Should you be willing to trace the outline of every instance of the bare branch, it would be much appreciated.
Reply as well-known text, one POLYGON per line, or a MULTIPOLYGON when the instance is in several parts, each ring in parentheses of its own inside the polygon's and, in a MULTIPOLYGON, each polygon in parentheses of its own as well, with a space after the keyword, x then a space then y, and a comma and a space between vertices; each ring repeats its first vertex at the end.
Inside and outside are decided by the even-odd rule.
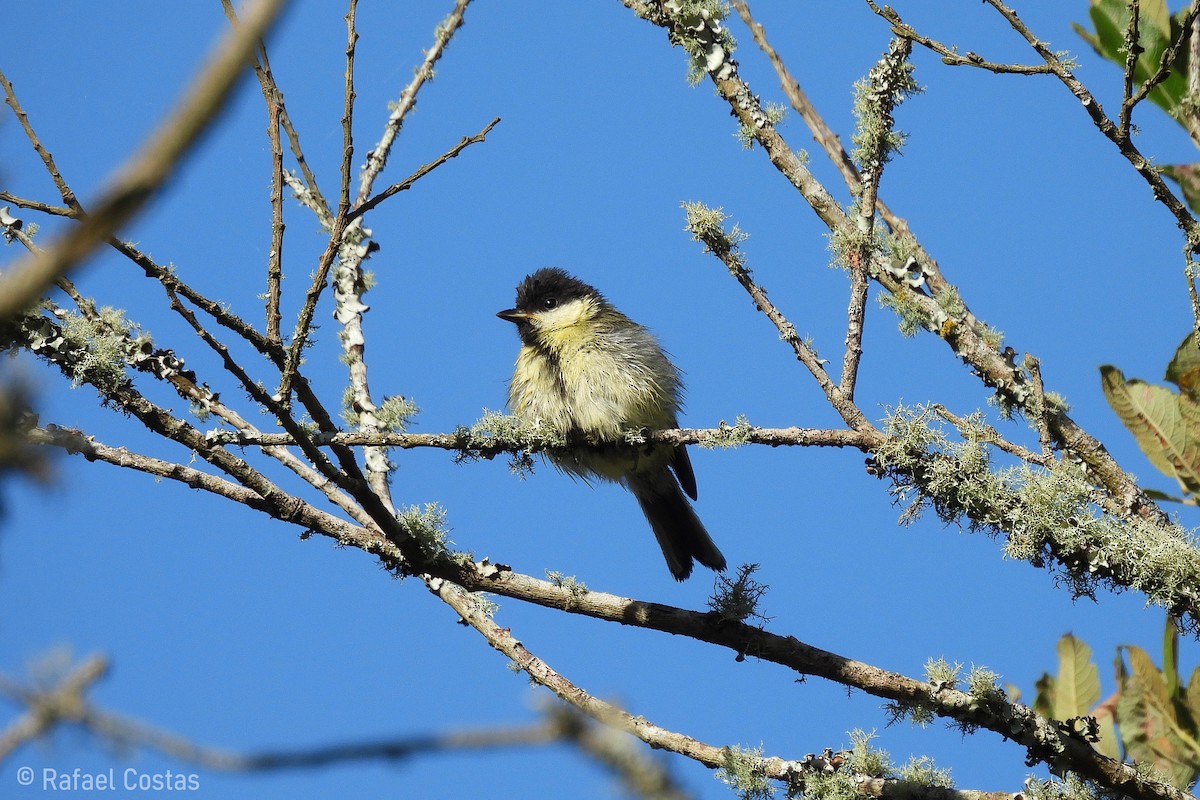
POLYGON ((344 102, 342 120, 343 140, 339 200, 337 213, 339 218, 344 217, 350 209, 350 185, 354 147, 353 140, 353 111, 356 95, 354 89, 354 67, 356 44, 359 37, 355 24, 357 0, 349 0, 349 5, 345 20, 347 28, 347 44, 345 50, 346 65, 344 75, 344 102))
POLYGON ((363 205, 371 195, 374 182, 385 166, 392 146, 408 113, 415 107, 417 96, 424 85, 433 77, 435 65, 440 59, 454 34, 464 23, 464 13, 472 0, 457 0, 450 14, 436 27, 434 44, 425 54, 424 62, 415 70, 413 79, 402 92, 388 120, 380 140, 368 155, 365 166, 360 177, 360 184, 355 205, 363 205))
POLYGON ((1130 16, 1124 37, 1124 46, 1126 57, 1123 72, 1122 101, 1119 114, 1118 129, 1120 137, 1127 138, 1130 133, 1130 118, 1134 105, 1132 99, 1136 68, 1139 57, 1144 50, 1140 43, 1140 0, 1126 0, 1130 16))
MULTIPOLYGON (((1162 54, 1158 68, 1154 75, 1141 84, 1137 91, 1128 102, 1131 107, 1135 106, 1147 97, 1152 90, 1166 80, 1170 76, 1182 50, 1184 42, 1193 38, 1195 25, 1200 16, 1200 0, 1193 0, 1181 20, 1181 37, 1170 45, 1162 54)), ((1184 117, 1185 126, 1191 130, 1193 126, 1187 123, 1187 118, 1195 116, 1185 112, 1184 117)), ((1190 75, 1189 77, 1189 93, 1190 91, 1190 75)))
POLYGON ((500 118, 496 117, 475 135, 462 138, 459 142, 433 161, 423 165, 402 181, 394 184, 350 211, 346 218, 353 221, 395 194, 409 189, 420 179, 457 156, 470 145, 483 142, 492 129, 500 122, 500 118))
MULTIPOLYGON (((282 255, 285 226, 283 219, 283 195, 284 175, 282 145, 280 137, 281 118, 285 115, 281 93, 276 85, 267 65, 265 41, 260 38, 257 45, 254 67, 266 104, 268 116, 267 134, 271 149, 271 189, 269 199, 272 212, 271 232, 267 266, 266 319, 267 338, 276 343, 280 342, 282 271, 282 255)), ((238 22, 231 0, 221 0, 224 11, 231 24, 236 26, 238 22)))
POLYGON ((4 687, 7 694, 14 694, 30 706, 25 713, 0 734, 0 763, 22 745, 44 735, 63 719, 71 719, 85 707, 85 690, 106 674, 109 665, 106 659, 100 656, 93 656, 79 665, 60 681, 58 685, 47 691, 12 691, 10 687, 4 687))
POLYGON ((257 40, 283 6, 285 0, 258 0, 247 15, 245 27, 227 36, 203 71, 186 93, 179 107, 168 117, 134 158, 121 169, 88 216, 40 257, 30 258, 5 271, 0 280, 0 318, 11 317, 32 304, 52 283, 55 278, 75 266, 137 212, 170 178, 184 153, 190 149, 223 107, 257 40))
POLYGON ((1031 31, 1013 10, 1001 0, 983 0, 986 4, 991 5, 1046 63, 1050 70, 1082 104, 1099 131, 1117 146, 1119 151, 1150 186, 1156 199, 1173 214, 1179 227, 1186 234, 1188 247, 1194 252, 1200 252, 1200 226, 1187 207, 1167 185, 1158 170, 1134 145, 1127 131, 1123 131, 1105 113, 1101 105, 1086 87, 1048 46, 1031 31))
POLYGON ((888 6, 879 7, 874 0, 866 0, 868 6, 878 15, 885 19, 890 23, 895 34, 910 40, 942 56, 942 62, 950 66, 967 66, 980 68, 1000 74, 1016 74, 1027 75, 1050 74, 1053 69, 1045 64, 1024 65, 1020 64, 1007 64, 989 61, 974 52, 963 54, 958 53, 956 48, 950 47, 928 37, 922 35, 904 22, 896 11, 888 6))
POLYGON ((11 83, 0 71, 0 87, 4 91, 6 102, 14 112, 22 128, 34 149, 42 161, 49 174, 59 191, 64 203, 70 208, 75 210, 79 209, 77 198, 61 174, 52 155, 45 147, 29 122, 28 116, 19 102, 11 83))

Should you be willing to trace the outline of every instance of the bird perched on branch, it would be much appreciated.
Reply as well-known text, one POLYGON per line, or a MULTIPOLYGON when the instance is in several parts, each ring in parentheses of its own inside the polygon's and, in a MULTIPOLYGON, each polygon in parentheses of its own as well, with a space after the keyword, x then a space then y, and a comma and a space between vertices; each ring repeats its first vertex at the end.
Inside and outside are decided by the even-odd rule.
POLYGON ((598 290, 557 268, 544 268, 526 277, 517 288, 516 306, 496 315, 516 324, 522 343, 508 395, 509 410, 524 422, 542 425, 559 436, 587 438, 605 443, 599 446, 555 451, 549 457, 564 472, 587 479, 594 477, 621 483, 632 492, 650 524, 673 576, 681 582, 691 574, 695 561, 720 572, 727 563, 685 497, 697 498, 695 477, 684 445, 629 444, 626 432, 676 428, 682 393, 680 375, 651 333, 614 308, 598 290))

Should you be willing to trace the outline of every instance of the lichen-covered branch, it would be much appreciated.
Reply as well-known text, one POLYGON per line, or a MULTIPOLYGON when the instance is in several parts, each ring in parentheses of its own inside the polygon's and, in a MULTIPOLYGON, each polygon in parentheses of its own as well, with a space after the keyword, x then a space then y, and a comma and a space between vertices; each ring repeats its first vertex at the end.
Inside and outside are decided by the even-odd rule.
MULTIPOLYGON (((891 302, 915 328, 923 328, 939 335, 997 396, 1001 403, 1010 409, 1023 410, 1033 395, 1027 371, 1016 363, 1013 349, 1002 348, 995 332, 975 318, 953 285, 943 277, 937 265, 907 233, 890 239, 888 249, 875 249, 868 274, 891 294, 891 302)), ((831 230, 831 246, 839 253, 852 252, 858 233, 850 217, 798 159, 775 128, 750 88, 741 78, 728 46, 719 43, 722 19, 693 20, 696 4, 670 0, 659 2, 621 1, 647 21, 664 28, 670 41, 686 49, 694 65, 699 61, 724 102, 745 129, 751 130, 769 159, 831 230), (692 34, 698 27, 708 32, 708 39, 692 34)), ((1057 447, 1068 450, 1086 464, 1089 477, 1102 486, 1122 513, 1132 520, 1142 516, 1156 524, 1166 524, 1166 516, 1095 438, 1078 426, 1060 406, 1046 410, 1045 425, 1057 447)), ((1070 75, 1065 66, 1039 43, 1050 68, 1070 75)), ((1076 81, 1086 105, 1096 103, 1076 81)), ((822 368, 805 364, 821 383, 822 368)), ((996 0, 987 0, 990 4, 1004 6, 996 0)), ((821 387, 831 396, 824 381, 821 387)))

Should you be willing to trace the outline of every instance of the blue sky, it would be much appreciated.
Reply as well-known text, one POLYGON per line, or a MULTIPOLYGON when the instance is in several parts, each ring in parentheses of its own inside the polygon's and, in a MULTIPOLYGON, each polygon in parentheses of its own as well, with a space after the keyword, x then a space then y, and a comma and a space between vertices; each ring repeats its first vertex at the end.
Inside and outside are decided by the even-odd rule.
MULTIPOLYGON (((727 108, 707 84, 688 88, 684 54, 617 2, 545 3, 479 0, 408 120, 382 181, 398 180, 499 115, 491 136, 367 217, 382 250, 373 257, 367 352, 374 395, 404 393, 423 409, 412 430, 448 431, 502 405, 518 338, 494 313, 511 305, 515 283, 538 266, 560 265, 601 288, 622 311, 653 329, 687 375, 686 426, 709 427, 744 414, 757 426, 836 425, 817 388, 733 279, 683 231, 683 200, 720 206, 751 236, 743 247, 757 278, 800 331, 836 364, 845 328, 846 276, 830 267, 823 226, 758 150, 742 150, 727 108)), ((115 669, 93 692, 95 702, 210 745, 252 751, 532 721, 542 695, 415 581, 395 582, 367 556, 178 485, 64 457, 51 488, 8 482, 0 541, 0 670, 16 675, 53 647, 109 654, 115 669)), ((1071 401, 1074 417, 1147 484, 1169 491, 1103 401, 1096 367, 1107 362, 1155 382, 1191 323, 1175 223, 1060 83, 949 67, 918 50, 916 78, 926 89, 896 114, 909 141, 885 174, 882 196, 910 225, 977 316, 1005 332, 1009 345, 1040 358, 1047 385, 1071 401)), ((1048 573, 1003 558, 997 543, 928 518, 901 528, 885 484, 867 475, 859 452, 749 447, 731 451, 691 450, 701 492, 697 510, 731 563, 761 563, 771 631, 912 676, 930 657, 990 667, 1031 698, 1035 679, 1056 664, 1055 641, 1070 630, 1093 646, 1109 693, 1114 647, 1137 643, 1157 656, 1164 616, 1133 593, 1072 602, 1048 573)), ((849 729, 873 729, 896 761, 931 754, 964 788, 1017 792, 1028 772, 1021 752, 986 732, 967 738, 944 728, 888 727, 878 699, 685 640, 504 602, 496 618, 541 657, 589 692, 708 743, 752 745, 788 759, 848 744, 849 729)), ((21 3, 5 10, 0 61, 42 138, 85 203, 166 111, 225 22, 218 3, 164 4, 21 3)), ((617 486, 586 487, 542 466, 521 482, 501 460, 457 465, 442 451, 397 452, 393 494, 402 504, 442 503, 457 545, 537 576, 554 569, 607 592, 700 609, 713 588, 706 570, 679 586, 671 579, 635 503, 617 486)), ((159 202, 123 235, 260 327, 269 224, 266 116, 257 86, 250 81, 159 202)), ((458 796, 471 792, 611 797, 610 779, 563 746, 247 777, 200 770, 201 797, 458 796)), ((886 48, 890 30, 863 3, 756 2, 753 10, 828 123, 849 141, 852 85, 886 48)), ((272 65, 325 194, 334 197, 339 163, 344 7, 301 1, 270 39, 272 65)), ((901 337, 893 314, 870 302, 858 401, 877 420, 894 404, 938 401, 963 414, 986 405, 987 391, 935 336, 901 337)), ((360 7, 355 162, 359 165, 450 3, 416 1, 360 7)), ((220 378, 218 361, 167 308, 160 289, 118 256, 102 252, 77 277, 99 303, 120 306, 232 401, 242 394, 220 378)), ((1022 41, 986 6, 943 1, 893 3, 921 31, 996 60, 1032 61, 1022 41)), ((79 427, 106 443, 188 461, 41 366, 19 363, 39 388, 43 422, 79 427)), ((48 746, 29 747, 0 768, 0 795, 41 796, 16 786, 16 767, 179 769, 153 753, 110 753, 63 732, 48 746)), ((1121 78, 1070 30, 1087 12, 1080 2, 1017 4, 1030 28, 1080 61, 1079 75, 1113 114, 1121 78)), ((317 224, 303 207, 287 206, 285 330, 323 247, 317 224)), ((10 115, 0 117, 0 184, 20 195, 56 202, 52 186, 10 115)), ((1183 131, 1148 104, 1136 115, 1142 151, 1165 164, 1195 159, 1183 131)), ((335 408, 346 378, 327 306, 305 372, 335 408)), ((783 101, 775 76, 738 25, 742 74, 764 101, 783 101)), ((847 194, 796 117, 781 130, 841 199, 847 194)), ((704 767, 660 755, 699 798, 730 796, 704 767)), ((175 395, 148 386, 150 395, 184 412, 175 395)), ((1020 423, 1004 423, 1007 435, 1030 442, 1020 423)), ((1190 640, 1181 649, 1185 669, 1197 662, 1190 640)), ((266 364, 242 353, 269 385, 266 364)))

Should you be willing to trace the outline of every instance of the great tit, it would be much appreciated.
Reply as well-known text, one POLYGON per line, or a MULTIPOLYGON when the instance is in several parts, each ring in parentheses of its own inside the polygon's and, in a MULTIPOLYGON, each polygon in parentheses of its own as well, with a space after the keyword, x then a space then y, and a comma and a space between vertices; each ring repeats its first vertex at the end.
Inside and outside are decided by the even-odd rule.
POLYGON ((632 492, 651 526, 672 575, 681 582, 691 574, 694 560, 716 571, 725 570, 726 562, 684 495, 697 499, 695 476, 684 445, 629 444, 626 438, 629 431, 676 428, 682 393, 680 375, 652 334, 617 310, 598 290, 557 268, 544 268, 526 277, 517 288, 515 307, 497 313, 498 317, 515 323, 522 342, 508 394, 509 410, 524 422, 541 425, 564 437, 584 437, 606 443, 601 446, 554 450, 550 459, 566 473, 586 479, 594 477, 621 483, 632 492))

